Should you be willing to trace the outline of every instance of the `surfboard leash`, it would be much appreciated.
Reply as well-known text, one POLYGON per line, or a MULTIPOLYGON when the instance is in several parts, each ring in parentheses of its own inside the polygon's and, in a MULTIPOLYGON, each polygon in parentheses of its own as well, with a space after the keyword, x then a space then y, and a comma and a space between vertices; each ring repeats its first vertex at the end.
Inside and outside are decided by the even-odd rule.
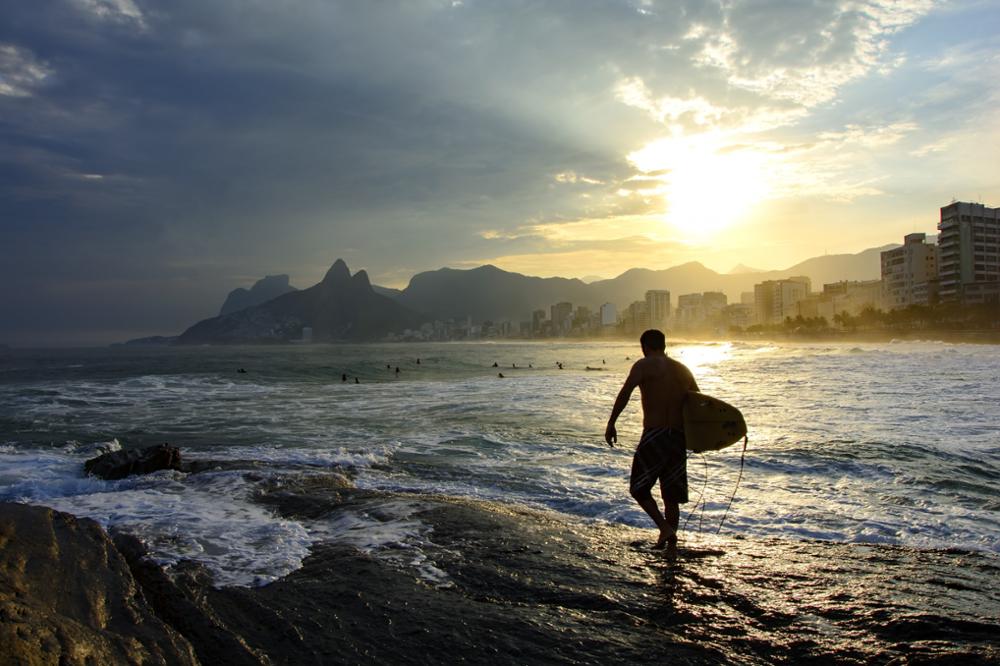
POLYGON ((699 532, 701 531, 705 508, 704 501, 705 493, 707 489, 708 471, 707 459, 704 453, 700 453, 704 466, 704 476, 703 485, 696 502, 686 518, 682 529, 686 530, 688 524, 696 511, 701 503, 701 512, 699 522, 699 532))
POLYGON ((748 443, 748 435, 744 435, 744 443, 741 455, 740 468, 738 476, 734 490, 716 533, 719 534, 731 508, 739 487, 743 475, 745 459, 745 455, 748 443))

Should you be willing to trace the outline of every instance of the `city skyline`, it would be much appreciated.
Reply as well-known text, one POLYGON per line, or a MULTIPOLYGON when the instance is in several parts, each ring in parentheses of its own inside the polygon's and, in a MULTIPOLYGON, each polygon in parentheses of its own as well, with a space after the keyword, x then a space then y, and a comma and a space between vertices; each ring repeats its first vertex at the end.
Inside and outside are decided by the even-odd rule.
POLYGON ((525 275, 611 278, 632 267, 659 269, 696 260, 722 273, 738 265, 777 270, 818 255, 857 252, 935 229, 938 209, 953 200, 1000 204, 1000 183, 994 157, 1000 150, 1000 10, 990 2, 923 0, 768 4, 642 1, 343 3, 306 0, 282 5, 181 1, 162 8, 144 0, 44 0, 0 8, 0 248, 0 280, 18 286, 0 296, 0 341, 98 342, 178 329, 217 307, 219 294, 273 272, 289 273, 295 284, 314 284, 337 255, 368 271, 374 283, 395 288, 420 271, 491 264, 525 275))

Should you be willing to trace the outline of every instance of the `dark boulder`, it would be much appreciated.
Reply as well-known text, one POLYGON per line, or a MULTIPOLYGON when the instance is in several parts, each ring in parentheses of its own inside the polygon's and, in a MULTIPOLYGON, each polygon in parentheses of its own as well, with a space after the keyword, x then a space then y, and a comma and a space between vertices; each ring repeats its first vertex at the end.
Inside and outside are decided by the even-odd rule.
POLYGON ((181 469, 181 458, 179 449, 165 443, 144 448, 116 451, 104 454, 84 462, 84 469, 86 473, 108 480, 114 480, 124 478, 131 475, 146 474, 165 469, 181 469))
POLYGON ((256 666, 269 663, 267 657, 250 648, 244 640, 224 624, 206 601, 206 591, 212 587, 211 575, 199 565, 189 561, 181 562, 169 575, 150 557, 143 543, 134 536, 119 531, 111 535, 115 546, 128 563, 132 573, 142 589, 146 599, 158 616, 182 633, 191 643, 202 664, 226 664, 232 666, 256 666))
POLYGON ((0 662, 14 664, 198 664, 190 642, 156 616, 143 597, 127 565, 102 528, 94 520, 82 519, 44 507, 0 502, 0 662))

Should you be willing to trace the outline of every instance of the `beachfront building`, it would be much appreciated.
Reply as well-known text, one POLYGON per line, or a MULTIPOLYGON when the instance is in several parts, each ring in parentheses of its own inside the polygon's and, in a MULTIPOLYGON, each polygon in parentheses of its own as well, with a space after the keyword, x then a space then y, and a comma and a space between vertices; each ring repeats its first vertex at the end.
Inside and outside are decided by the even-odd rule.
POLYGON ((954 202, 940 209, 938 246, 940 254, 938 272, 940 301, 945 302, 972 304, 988 302, 1000 302, 1000 208, 990 208, 978 203, 954 202))
POLYGON ((648 290, 645 294, 646 309, 648 314, 650 327, 662 330, 666 329, 668 320, 671 314, 671 296, 669 290, 648 290))
POLYGON ((568 333, 572 325, 573 304, 569 302, 560 302, 550 306, 552 331, 554 335, 560 335, 568 333))
POLYGON ((704 318, 704 312, 702 304, 702 293, 681 294, 678 299, 677 309, 675 319, 676 326, 680 329, 691 329, 700 325, 704 318))
POLYGON ((882 280, 870 280, 868 281, 843 281, 825 284, 821 293, 811 295, 797 302, 798 314, 805 318, 823 317, 831 324, 835 315, 845 313, 856 316, 866 309, 878 309, 882 295, 882 280))
POLYGON ((926 233, 912 233, 904 236, 904 245, 881 253, 881 305, 886 309, 892 310, 916 304, 926 305, 935 298, 938 275, 938 246, 926 242, 926 233))
POLYGON ((752 304, 740 303, 736 303, 728 305, 722 309, 721 316, 721 322, 723 326, 727 328, 736 327, 743 329, 754 323, 754 310, 752 304))
POLYGON ((728 298, 723 292, 713 292, 703 292, 702 299, 703 319, 709 323, 716 323, 720 320, 723 309, 728 306, 728 298))
POLYGON ((632 335, 641 333, 649 328, 649 319, 645 301, 635 301, 629 305, 623 313, 622 324, 625 333, 632 335))
POLYGON ((798 315, 797 303, 810 295, 811 287, 811 280, 803 275, 789 278, 777 280, 770 280, 754 285, 754 306, 757 323, 766 325, 780 323, 784 321, 786 317, 794 317, 798 315))
POLYGON ((546 321, 546 312, 542 309, 533 310, 531 329, 533 335, 540 335, 545 327, 546 321))
POLYGON ((616 306, 612 303, 605 303, 600 306, 600 324, 602 328, 616 326, 618 322, 617 317, 617 311, 616 306))

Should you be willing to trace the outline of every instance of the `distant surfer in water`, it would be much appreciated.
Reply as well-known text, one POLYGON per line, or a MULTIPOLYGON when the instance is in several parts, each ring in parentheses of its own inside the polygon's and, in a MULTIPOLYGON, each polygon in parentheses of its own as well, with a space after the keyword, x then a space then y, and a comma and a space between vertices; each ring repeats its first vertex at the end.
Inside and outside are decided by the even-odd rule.
POLYGON ((675 557, 679 516, 679 504, 688 502, 686 467, 686 454, 682 412, 685 396, 690 391, 698 391, 698 386, 689 369, 681 363, 668 357, 665 352, 665 336, 660 330, 650 329, 641 334, 640 341, 644 357, 634 363, 615 401, 605 432, 605 440, 612 448, 617 441, 616 421, 628 403, 632 393, 637 386, 640 390, 643 413, 643 432, 633 458, 630 480, 630 493, 657 525, 660 533, 655 548, 667 547, 670 555, 675 557), (658 479, 665 510, 662 514, 651 492, 652 488, 658 479))

